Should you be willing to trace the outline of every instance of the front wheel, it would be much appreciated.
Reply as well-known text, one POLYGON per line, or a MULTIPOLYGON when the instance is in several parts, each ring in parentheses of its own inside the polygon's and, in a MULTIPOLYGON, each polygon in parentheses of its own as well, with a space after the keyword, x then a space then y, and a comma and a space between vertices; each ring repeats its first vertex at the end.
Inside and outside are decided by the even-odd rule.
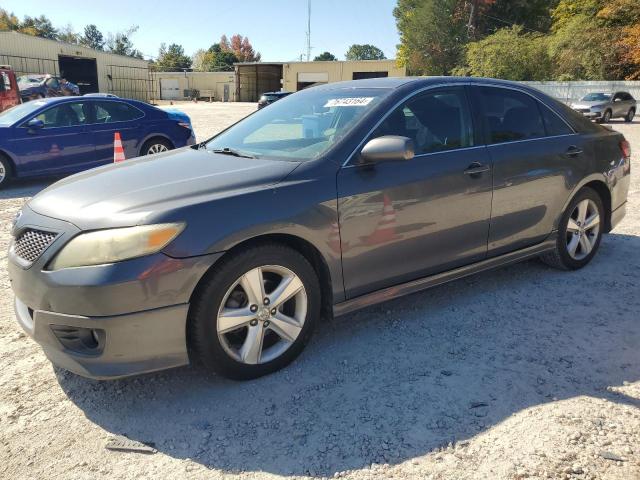
POLYGON ((308 341, 319 318, 321 305, 319 281, 313 267, 299 252, 280 244, 264 244, 229 256, 221 262, 199 288, 191 307, 188 332, 191 351, 205 366, 223 376, 239 380, 256 378, 283 368, 299 355, 308 341))
POLYGON ((0 154, 0 189, 4 188, 10 182, 12 174, 12 170, 11 165, 7 159, 0 154))
POLYGON ((562 216, 559 226, 557 243, 554 250, 541 256, 542 260, 549 265, 563 270, 573 270, 581 268, 588 264, 595 255, 601 241, 604 222, 604 210, 602 201, 597 192, 588 187, 583 189, 575 196, 562 216))
POLYGON ((631 108, 625 117, 625 122, 630 123, 633 121, 636 112, 634 108, 631 108))
POLYGON ((612 113, 610 110, 606 110, 602 118, 602 123, 609 123, 612 117, 612 113))

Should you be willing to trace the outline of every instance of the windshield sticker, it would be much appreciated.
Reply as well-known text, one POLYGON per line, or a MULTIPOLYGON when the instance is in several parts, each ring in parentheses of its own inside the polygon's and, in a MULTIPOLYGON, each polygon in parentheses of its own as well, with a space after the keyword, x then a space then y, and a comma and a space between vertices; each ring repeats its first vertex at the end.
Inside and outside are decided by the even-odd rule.
POLYGON ((332 99, 328 100, 324 106, 325 108, 338 107, 354 107, 367 106, 375 97, 350 97, 348 98, 342 98, 332 99))

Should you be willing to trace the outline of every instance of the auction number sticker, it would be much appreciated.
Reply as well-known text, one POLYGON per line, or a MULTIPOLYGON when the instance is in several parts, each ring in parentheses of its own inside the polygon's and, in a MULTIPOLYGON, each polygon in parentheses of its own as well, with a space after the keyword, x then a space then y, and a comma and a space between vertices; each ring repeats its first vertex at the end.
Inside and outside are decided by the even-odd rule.
POLYGON ((338 107, 356 107, 365 106, 369 104, 375 97, 349 97, 347 98, 342 98, 332 99, 328 100, 324 106, 325 108, 338 107))

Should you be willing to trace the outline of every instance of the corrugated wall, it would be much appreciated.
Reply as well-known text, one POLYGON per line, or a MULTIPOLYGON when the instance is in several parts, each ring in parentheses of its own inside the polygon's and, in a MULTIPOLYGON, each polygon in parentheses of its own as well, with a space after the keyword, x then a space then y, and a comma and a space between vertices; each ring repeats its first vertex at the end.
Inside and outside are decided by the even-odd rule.
POLYGON ((520 82, 538 89, 555 98, 565 102, 578 99, 591 92, 608 92, 625 91, 631 93, 636 99, 640 99, 640 81, 572 81, 570 82, 520 82))
POLYGON ((147 61, 130 57, 106 53, 84 47, 12 32, 0 32, 0 64, 10 64, 19 74, 45 74, 60 75, 59 62, 59 56, 95 59, 97 69, 99 92, 112 93, 122 97, 131 98, 148 101, 152 87, 147 61))

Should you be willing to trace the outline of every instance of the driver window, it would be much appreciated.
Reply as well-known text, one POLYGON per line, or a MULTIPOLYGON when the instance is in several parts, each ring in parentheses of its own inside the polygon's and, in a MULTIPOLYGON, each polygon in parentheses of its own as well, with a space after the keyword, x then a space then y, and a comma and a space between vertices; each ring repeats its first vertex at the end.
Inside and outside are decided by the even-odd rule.
POLYGON ((414 142, 416 155, 431 153, 473 146, 473 139, 470 114, 463 89, 451 89, 449 90, 440 90, 415 97, 411 99, 391 113, 376 130, 370 138, 375 138, 387 135, 396 135, 411 138, 414 142))

